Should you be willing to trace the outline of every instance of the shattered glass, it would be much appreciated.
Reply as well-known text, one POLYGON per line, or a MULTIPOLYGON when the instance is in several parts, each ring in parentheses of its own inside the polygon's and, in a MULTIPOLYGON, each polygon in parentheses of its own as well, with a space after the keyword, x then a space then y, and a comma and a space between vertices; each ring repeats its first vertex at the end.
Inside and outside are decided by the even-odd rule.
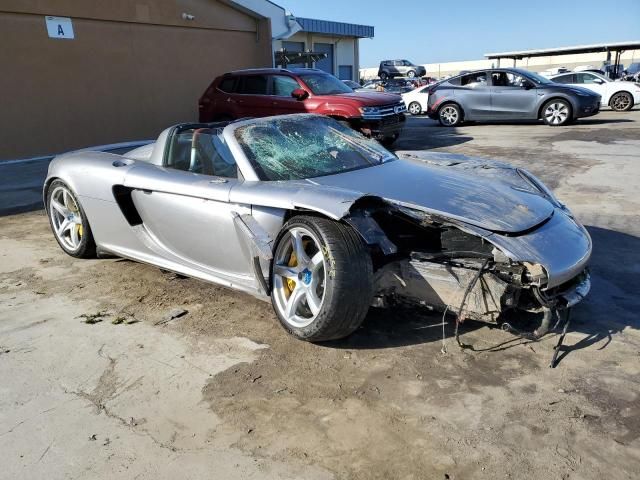
POLYGON ((394 155, 382 147, 377 141, 365 138, 360 134, 328 117, 303 115, 282 118, 260 119, 236 129, 235 136, 260 179, 265 181, 305 179, 334 174, 365 168, 396 159, 394 155))

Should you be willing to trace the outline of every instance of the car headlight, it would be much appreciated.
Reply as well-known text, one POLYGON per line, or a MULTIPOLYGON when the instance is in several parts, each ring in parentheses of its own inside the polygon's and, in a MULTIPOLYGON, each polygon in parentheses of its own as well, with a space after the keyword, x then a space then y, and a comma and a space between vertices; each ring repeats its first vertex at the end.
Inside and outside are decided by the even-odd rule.
POLYGON ((359 109, 362 114, 375 114, 379 113, 379 108, 377 107, 360 107, 359 109))
POLYGON ((579 96, 585 97, 594 96, 592 93, 588 92, 586 92, 578 90, 573 90, 574 93, 579 96))

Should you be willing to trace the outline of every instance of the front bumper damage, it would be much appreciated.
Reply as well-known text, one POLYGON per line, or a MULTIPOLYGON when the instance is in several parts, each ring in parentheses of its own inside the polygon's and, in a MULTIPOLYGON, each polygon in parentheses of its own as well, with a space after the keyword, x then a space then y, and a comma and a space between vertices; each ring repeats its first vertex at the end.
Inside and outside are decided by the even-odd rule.
POLYGON ((374 280, 376 294, 374 305, 383 307, 396 304, 403 304, 426 307, 432 310, 456 315, 456 338, 461 346, 457 333, 459 324, 468 319, 493 323, 528 340, 536 341, 565 322, 565 328, 568 323, 568 311, 588 295, 591 283, 587 266, 591 253, 591 240, 585 229, 565 209, 557 208, 553 215, 542 224, 527 232, 509 235, 486 231, 457 221, 387 203, 387 207, 354 212, 344 219, 358 230, 369 245, 379 247, 380 254, 374 280), (533 332, 521 332, 505 321, 507 311, 523 311, 542 315, 540 324, 533 332))

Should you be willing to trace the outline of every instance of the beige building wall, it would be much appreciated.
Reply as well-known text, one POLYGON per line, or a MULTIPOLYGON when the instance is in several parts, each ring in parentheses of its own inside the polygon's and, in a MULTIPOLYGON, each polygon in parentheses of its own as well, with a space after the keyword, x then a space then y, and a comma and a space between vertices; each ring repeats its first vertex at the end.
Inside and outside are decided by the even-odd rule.
POLYGON ((86 146, 155 137, 164 128, 180 121, 198 121, 198 98, 217 74, 234 69, 271 65, 271 34, 268 20, 253 17, 219 0, 164 0, 132 2, 125 0, 111 0, 103 2, 48 0, 3 0, 0 4, 0 63, 2 70, 0 77, 0 160, 51 154, 86 146), (48 38, 44 15, 71 17, 75 36, 74 40, 48 38), (182 18, 184 13, 194 16, 192 20, 182 18))
MULTIPOLYGON (((515 67, 522 68, 538 72, 558 67, 565 67, 569 69, 584 65, 591 65, 600 68, 607 57, 606 52, 586 54, 549 56, 529 58, 516 61, 515 67)), ((438 78, 457 74, 462 70, 472 70, 496 67, 498 66, 497 60, 485 60, 479 60, 425 64, 428 76, 438 78)), ((640 61, 640 50, 633 50, 622 53, 620 62, 626 66, 631 63, 640 61)), ((378 67, 360 69, 360 78, 369 79, 377 78, 378 67)), ((499 62, 501 67, 514 67, 514 62, 510 59, 503 59, 499 62)), ((613 53, 611 59, 612 63, 614 59, 613 53)))

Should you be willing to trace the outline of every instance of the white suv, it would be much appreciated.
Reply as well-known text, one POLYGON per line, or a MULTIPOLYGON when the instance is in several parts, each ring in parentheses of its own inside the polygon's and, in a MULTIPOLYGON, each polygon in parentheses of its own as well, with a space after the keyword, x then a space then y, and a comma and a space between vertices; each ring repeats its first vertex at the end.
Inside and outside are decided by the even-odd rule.
POLYGON ((555 82, 582 87, 589 89, 601 95, 601 106, 608 106, 617 111, 626 111, 631 109, 635 105, 640 103, 640 84, 627 81, 612 81, 604 76, 594 72, 572 72, 555 75, 549 78, 555 82))

